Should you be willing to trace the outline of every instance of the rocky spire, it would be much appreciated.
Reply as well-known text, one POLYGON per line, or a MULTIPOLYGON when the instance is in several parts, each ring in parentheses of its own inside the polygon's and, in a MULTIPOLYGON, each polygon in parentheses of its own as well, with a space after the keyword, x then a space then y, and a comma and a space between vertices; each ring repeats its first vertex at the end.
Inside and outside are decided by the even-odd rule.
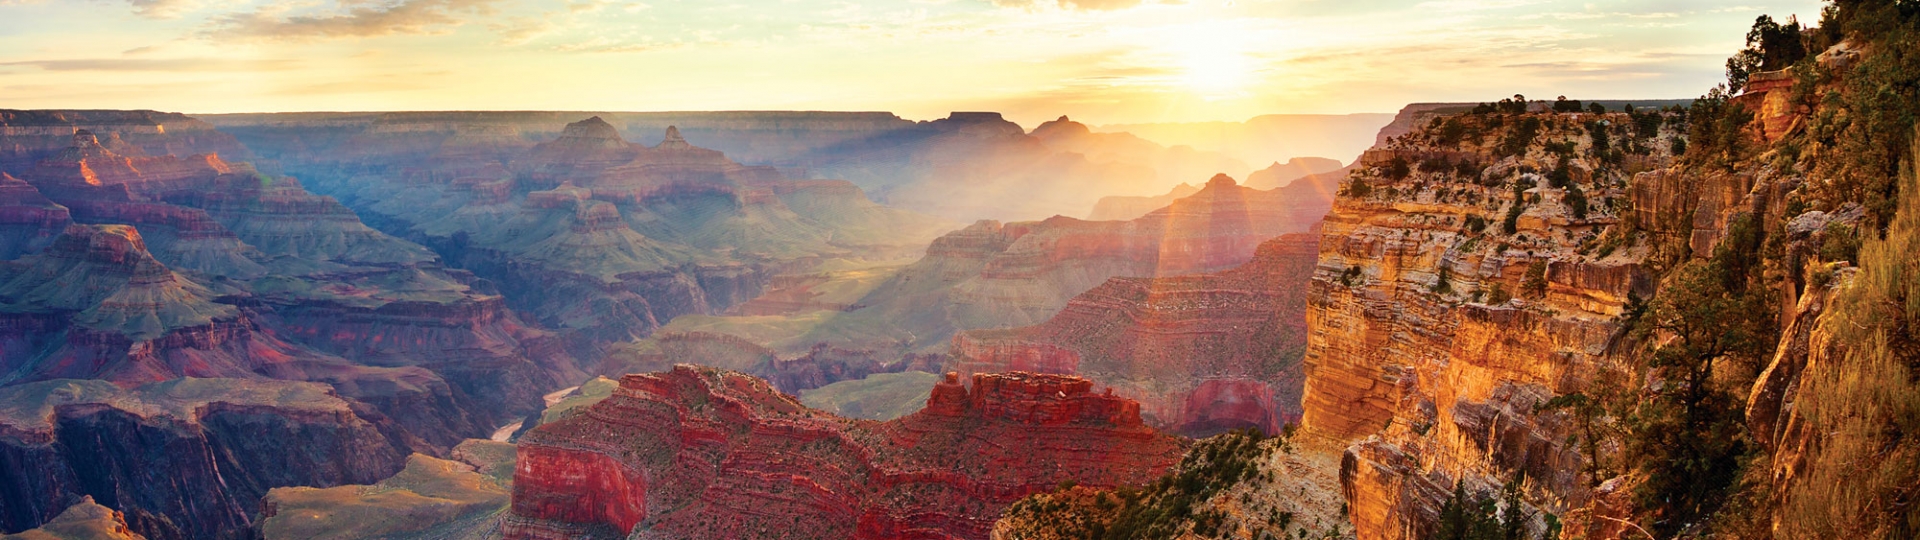
POLYGON ((90 131, 85 129, 80 129, 74 133, 70 147, 77 148, 83 148, 100 145, 99 141, 96 135, 90 131))
POLYGON ((681 135, 676 126, 668 126, 665 133, 663 140, 655 149, 688 149, 693 147, 681 135))

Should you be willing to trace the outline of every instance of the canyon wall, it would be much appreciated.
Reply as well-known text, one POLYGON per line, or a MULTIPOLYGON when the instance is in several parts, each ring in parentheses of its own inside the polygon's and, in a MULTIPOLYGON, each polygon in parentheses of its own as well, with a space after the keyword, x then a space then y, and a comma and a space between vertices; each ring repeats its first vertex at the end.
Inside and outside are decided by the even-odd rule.
POLYGON ((1569 520, 1568 534, 1618 534, 1620 528, 1588 515, 1620 495, 1618 485, 1593 476, 1574 414, 1548 403, 1566 396, 1615 392, 1602 374, 1629 370, 1628 324, 1674 264, 1710 255, 1737 218, 1753 215, 1760 223, 1781 223, 1781 198, 1801 181, 1787 174, 1703 172, 1681 166, 1670 150, 1685 124, 1669 112, 1651 122, 1654 131, 1634 131, 1635 115, 1580 113, 1436 115, 1364 153, 1326 221, 1309 300, 1303 432, 1345 447, 1339 479, 1359 538, 1420 538, 1433 533, 1442 508, 1458 485, 1482 494, 1524 477, 1525 503, 1569 520))
MULTIPOLYGON (((1510 471, 1524 471, 1539 494, 1563 504, 1578 504, 1586 489, 1578 454, 1566 440, 1570 425, 1562 415, 1535 411, 1550 398, 1583 390, 1607 355, 1630 296, 1650 296, 1652 283, 1640 263, 1644 246, 1597 253, 1591 242, 1605 228, 1625 219, 1614 211, 1628 198, 1625 172, 1579 157, 1565 158, 1577 184, 1555 187, 1542 173, 1555 160, 1531 140, 1520 155, 1504 155, 1492 145, 1518 122, 1510 117, 1503 128, 1479 116, 1457 116, 1478 135, 1454 144, 1441 143, 1437 130, 1415 129, 1367 152, 1349 181, 1366 189, 1348 188, 1327 216, 1309 301, 1303 429, 1308 435, 1348 442, 1340 478, 1360 538, 1417 538, 1428 532, 1457 481, 1484 489, 1499 485, 1510 471), (1584 189, 1593 206, 1576 213, 1566 201, 1568 189, 1584 189), (1393 166, 1414 168, 1394 179, 1393 166), (1505 211, 1512 228, 1496 220, 1505 211)), ((1592 144, 1576 115, 1541 114, 1530 118, 1539 125, 1538 139, 1571 141, 1578 149, 1592 144)), ((1619 125, 1628 119, 1619 114, 1600 117, 1619 125)))

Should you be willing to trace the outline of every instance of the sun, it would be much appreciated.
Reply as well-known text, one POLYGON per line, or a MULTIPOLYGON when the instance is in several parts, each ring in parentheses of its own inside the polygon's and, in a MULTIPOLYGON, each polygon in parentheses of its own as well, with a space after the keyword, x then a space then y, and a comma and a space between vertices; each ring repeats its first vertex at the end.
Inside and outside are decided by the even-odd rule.
POLYGON ((1190 89, 1207 96, 1214 96, 1235 93, 1246 87, 1255 68, 1253 61, 1245 55, 1237 52, 1203 52, 1195 51, 1187 54, 1182 63, 1181 83, 1190 89))
POLYGON ((1240 93, 1254 81, 1259 64, 1248 52, 1252 45, 1236 29, 1220 27, 1216 25, 1192 25, 1180 32, 1177 38, 1169 41, 1165 46, 1177 73, 1178 84, 1204 97, 1224 97, 1240 93))

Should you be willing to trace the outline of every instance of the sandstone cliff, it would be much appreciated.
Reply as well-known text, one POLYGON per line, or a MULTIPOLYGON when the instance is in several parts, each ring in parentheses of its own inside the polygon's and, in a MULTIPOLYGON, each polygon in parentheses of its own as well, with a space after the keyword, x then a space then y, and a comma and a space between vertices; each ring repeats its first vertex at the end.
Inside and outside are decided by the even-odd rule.
POLYGON ((1630 298, 1652 294, 1652 273, 1642 266, 1647 247, 1596 248, 1603 231, 1632 218, 1620 209, 1644 209, 1655 202, 1629 196, 1629 174, 1666 163, 1662 131, 1623 167, 1599 160, 1607 140, 1626 141, 1627 114, 1606 115, 1537 114, 1503 118, 1469 114, 1445 119, 1469 134, 1450 141, 1436 121, 1366 152, 1327 219, 1308 307, 1307 376, 1302 427, 1309 435, 1349 442, 1340 474, 1356 533, 1362 538, 1416 538, 1429 531, 1456 482, 1486 490, 1521 472, 1552 506, 1583 503, 1587 486, 1566 417, 1537 410, 1555 396, 1583 391, 1613 358, 1608 355, 1630 298), (1574 151, 1557 156, 1547 148, 1565 142, 1574 151), (1521 139, 1520 153, 1502 143, 1521 139))

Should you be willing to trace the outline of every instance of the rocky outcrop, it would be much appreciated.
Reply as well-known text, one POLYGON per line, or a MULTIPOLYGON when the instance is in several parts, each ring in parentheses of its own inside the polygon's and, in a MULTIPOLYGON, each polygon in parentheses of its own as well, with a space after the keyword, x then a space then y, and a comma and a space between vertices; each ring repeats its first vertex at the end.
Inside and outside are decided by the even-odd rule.
POLYGON ((0 480, 1 516, 7 529, 19 530, 51 523, 59 512, 87 497, 125 513, 129 528, 149 538, 244 538, 262 497, 271 487, 368 483, 399 471, 406 452, 397 442, 403 433, 377 412, 341 398, 322 384, 222 379, 181 379, 124 389, 102 381, 59 380, 0 388, 0 401, 10 405, 0 430, 0 458, 13 473, 0 480))
POLYGON ((1070 481, 1095 487, 1141 483, 1168 468, 1185 446, 1142 425, 1135 402, 1092 392, 1092 383, 1078 378, 1030 374, 976 375, 970 386, 952 374, 934 388, 923 412, 887 422, 848 420, 811 410, 760 381, 740 374, 682 365, 664 373, 624 376, 614 395, 569 418, 541 426, 522 436, 512 510, 504 529, 510 539, 633 535, 643 538, 881 538, 918 537, 986 538, 994 515, 1016 499, 1070 481))
POLYGON ((1298 418, 1302 379, 1300 360, 1306 341, 1306 285, 1316 266, 1320 236, 1295 233, 1266 241, 1247 264, 1215 274, 1157 278, 1115 278, 1073 299, 1060 312, 1041 325, 1003 330, 974 330, 955 335, 951 352, 955 368, 964 373, 1013 370, 1076 374, 1113 389, 1119 395, 1140 401, 1151 423, 1163 429, 1200 436, 1238 428, 1256 428, 1271 434, 1298 418))
POLYGON ((96 503, 91 496, 83 496, 81 500, 51 520, 37 528, 10 535, 0 535, 0 539, 9 540, 145 540, 144 536, 132 531, 128 526, 124 514, 96 503))

